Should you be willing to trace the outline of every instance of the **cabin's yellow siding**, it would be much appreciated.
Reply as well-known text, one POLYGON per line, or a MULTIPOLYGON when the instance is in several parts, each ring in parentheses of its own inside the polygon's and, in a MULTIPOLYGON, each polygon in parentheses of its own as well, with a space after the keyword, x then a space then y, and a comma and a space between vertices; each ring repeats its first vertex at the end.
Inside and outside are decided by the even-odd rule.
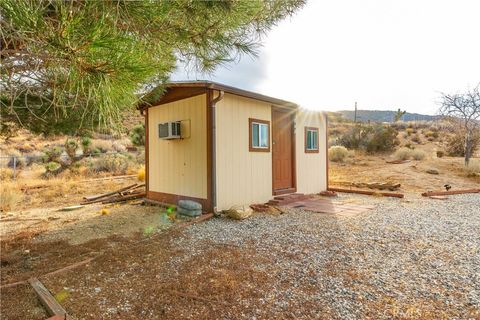
POLYGON ((255 118, 271 122, 271 104, 230 94, 225 94, 224 98, 216 106, 216 172, 217 210, 223 210, 235 205, 246 205, 265 202, 272 198, 272 152, 249 152, 249 118, 255 118))
POLYGON ((148 175, 149 191, 159 192, 184 196, 207 199, 207 145, 206 94, 196 96, 149 108, 148 112, 149 158, 149 166, 148 175), (181 125, 182 135, 186 138, 179 140, 163 140, 158 137, 158 124, 166 122, 183 120, 181 125))
POLYGON ((327 176, 326 172, 327 168, 326 156, 326 118, 321 112, 315 111, 310 111, 301 109, 297 112, 296 119, 296 156, 297 178, 297 192, 306 194, 317 193, 326 190, 327 186, 327 176), (319 153, 305 153, 305 127, 315 127, 319 129, 319 153))

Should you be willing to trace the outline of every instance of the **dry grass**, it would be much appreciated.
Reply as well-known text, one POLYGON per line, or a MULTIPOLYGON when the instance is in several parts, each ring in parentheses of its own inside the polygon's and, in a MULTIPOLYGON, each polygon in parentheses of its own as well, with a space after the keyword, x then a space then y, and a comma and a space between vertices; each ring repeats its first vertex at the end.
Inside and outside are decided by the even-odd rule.
POLYGON ((22 202, 23 197, 23 193, 17 188, 10 187, 2 183, 2 185, 0 188, 0 211, 6 212, 9 211, 15 210, 18 205, 22 202))
POLYGON ((426 153, 422 150, 418 149, 416 149, 412 151, 411 156, 414 160, 422 160, 426 157, 426 153))
POLYGON ((405 160, 409 159, 412 155, 412 150, 406 147, 403 147, 399 149, 394 153, 394 158, 398 160, 405 160))
POLYGON ((328 155, 330 160, 336 162, 343 162, 348 155, 349 157, 349 153, 348 149, 342 146, 331 146, 328 151, 328 155))
POLYGON ((137 177, 139 181, 145 181, 145 167, 143 166, 141 166, 138 171, 137 173, 137 177))
POLYGON ((480 176, 480 160, 475 160, 471 159, 468 167, 466 166, 465 165, 464 170, 467 174, 467 176, 472 177, 476 177, 480 176))

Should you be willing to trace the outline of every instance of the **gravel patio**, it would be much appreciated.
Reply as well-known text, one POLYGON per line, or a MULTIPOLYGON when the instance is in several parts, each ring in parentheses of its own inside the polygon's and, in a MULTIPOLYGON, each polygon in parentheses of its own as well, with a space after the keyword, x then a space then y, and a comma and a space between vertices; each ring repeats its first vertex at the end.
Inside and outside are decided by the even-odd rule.
POLYGON ((455 195, 446 200, 418 199, 406 200, 347 195, 338 198, 349 203, 377 205, 375 209, 362 214, 345 216, 306 212, 299 209, 288 209, 287 213, 280 215, 258 214, 244 221, 216 218, 164 236, 155 236, 132 247, 121 243, 112 253, 96 260, 85 268, 47 279, 43 282, 54 293, 63 293, 62 304, 75 319, 141 319, 150 318, 173 319, 440 319, 480 319, 480 195, 455 195))

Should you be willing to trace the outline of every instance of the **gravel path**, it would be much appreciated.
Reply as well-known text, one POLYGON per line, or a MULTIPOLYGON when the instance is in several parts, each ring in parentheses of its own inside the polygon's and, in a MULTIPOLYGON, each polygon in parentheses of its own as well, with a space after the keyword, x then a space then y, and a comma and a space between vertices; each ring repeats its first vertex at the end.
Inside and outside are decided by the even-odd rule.
MULTIPOLYGON (((186 252, 168 261, 172 267, 185 263, 193 257, 202 255, 207 246, 229 246, 251 252, 247 258, 252 272, 264 275, 264 283, 246 282, 241 284, 257 293, 254 298, 238 301, 236 318, 252 319, 259 318, 323 318, 352 319, 369 318, 480 319, 480 195, 456 195, 447 200, 420 199, 414 201, 356 196, 341 196, 340 200, 349 202, 375 204, 377 208, 366 213, 348 217, 312 213, 290 208, 288 213, 279 216, 259 215, 240 222, 227 219, 216 219, 191 227, 175 244, 186 252)), ((212 259, 205 268, 215 268, 216 259, 212 259)))

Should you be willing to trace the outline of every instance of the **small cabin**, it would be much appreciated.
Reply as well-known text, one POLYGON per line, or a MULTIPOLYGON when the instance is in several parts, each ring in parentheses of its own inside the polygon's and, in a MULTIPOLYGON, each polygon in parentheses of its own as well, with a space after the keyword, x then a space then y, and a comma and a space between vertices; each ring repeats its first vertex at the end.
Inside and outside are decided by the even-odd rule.
POLYGON ((208 81, 173 82, 167 85, 165 93, 153 102, 139 106, 145 116, 146 136, 146 198, 164 203, 175 204, 182 199, 194 200, 202 204, 204 211, 209 212, 225 210, 237 205, 246 205, 269 202, 274 196, 297 193, 311 194, 326 191, 328 178, 327 139, 327 118, 325 113, 302 109, 294 103, 208 81))

